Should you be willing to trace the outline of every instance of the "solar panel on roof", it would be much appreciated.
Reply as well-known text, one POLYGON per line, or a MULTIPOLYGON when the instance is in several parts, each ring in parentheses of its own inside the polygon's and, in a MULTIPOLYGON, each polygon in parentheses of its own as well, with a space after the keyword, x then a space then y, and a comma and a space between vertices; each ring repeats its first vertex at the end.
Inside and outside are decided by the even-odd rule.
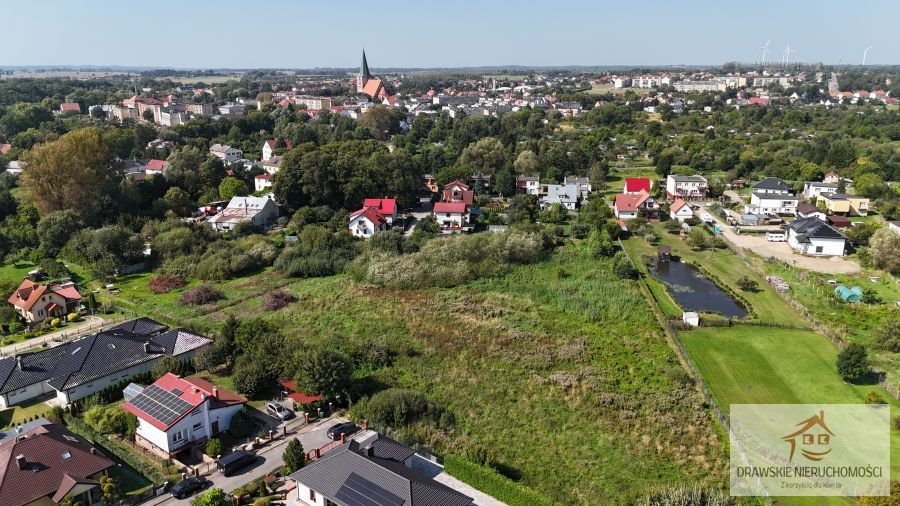
POLYGON ((402 506, 405 501, 401 498, 355 473, 351 473, 347 479, 335 495, 335 498, 344 502, 349 506, 402 506))
POLYGON ((163 424, 168 425, 190 410, 193 406, 173 393, 166 391, 155 385, 151 385, 131 401, 132 405, 163 424))

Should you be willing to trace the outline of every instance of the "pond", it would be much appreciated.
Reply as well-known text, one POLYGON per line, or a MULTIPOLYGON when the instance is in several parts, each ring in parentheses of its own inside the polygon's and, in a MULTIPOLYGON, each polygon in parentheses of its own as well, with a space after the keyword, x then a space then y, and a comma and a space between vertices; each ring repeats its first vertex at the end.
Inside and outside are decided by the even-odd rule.
POLYGON ((667 262, 660 262, 651 271, 655 277, 665 283, 674 299, 686 310, 719 313, 727 317, 742 318, 748 314, 746 308, 710 280, 704 277, 699 270, 692 265, 675 260, 667 262))

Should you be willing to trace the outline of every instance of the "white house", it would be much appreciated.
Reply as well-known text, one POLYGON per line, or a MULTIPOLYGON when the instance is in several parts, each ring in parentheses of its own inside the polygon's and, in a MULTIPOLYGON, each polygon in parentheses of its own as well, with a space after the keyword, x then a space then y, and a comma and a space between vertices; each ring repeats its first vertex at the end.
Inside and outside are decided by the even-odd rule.
POLYGON ((62 406, 83 398, 149 370, 164 356, 171 356, 180 361, 190 360, 196 352, 211 343, 210 339, 184 329, 165 330, 165 326, 146 318, 139 318, 103 331, 36 352, 0 358, 0 406, 9 407, 42 395, 55 394, 50 403, 62 406))
POLYGON ((348 228, 354 237, 369 238, 377 233, 385 231, 387 227, 387 222, 374 208, 364 207, 363 208, 351 214, 348 223, 348 228))
POLYGON ((693 217, 693 211, 685 201, 679 198, 674 201, 671 205, 669 214, 672 219, 681 222, 693 217))
POLYGON ((556 203, 560 203, 564 209, 571 210, 575 210, 578 198, 581 194, 578 185, 574 183, 568 183, 563 185, 551 184, 543 185, 542 190, 543 194, 540 199, 541 208, 547 208, 556 203))
POLYGON ((213 144, 208 151, 228 164, 239 160, 243 158, 243 151, 238 148, 234 148, 228 145, 213 144))
POLYGON ((539 178, 535 176, 518 175, 516 181, 517 193, 532 195, 538 195, 540 188, 539 178))
POLYGON ((433 215, 438 225, 445 230, 459 230, 466 225, 466 204, 463 202, 436 202, 433 207, 433 215))
POLYGON ((706 196, 708 189, 708 182, 703 176, 697 175, 688 176, 672 175, 668 175, 666 182, 666 192, 667 198, 673 200, 678 197, 685 200, 703 198, 706 196))
POLYGON ((792 192, 792 187, 783 181, 777 178, 770 177, 764 179, 753 185, 752 189, 753 193, 764 194, 771 194, 790 195, 792 192))
POLYGON ((209 223, 212 228, 219 232, 225 232, 230 230, 239 223, 248 221, 258 227, 264 227, 272 223, 279 216, 278 207, 270 196, 259 197, 245 196, 235 196, 229 202, 225 209, 210 218, 209 223))
POLYGON ((232 418, 246 404, 246 399, 231 392, 219 388, 202 378, 182 378, 172 373, 168 373, 126 401, 121 407, 138 418, 138 426, 135 433, 136 444, 164 458, 168 458, 195 445, 204 443, 219 433, 229 429, 232 418))
POLYGON ((272 175, 268 173, 264 173, 258 175, 254 177, 254 186, 255 192, 261 192, 273 186, 272 179, 272 175))
POLYGON ((579 194, 582 199, 587 199, 592 190, 590 179, 588 177, 566 176, 563 182, 564 185, 574 184, 576 187, 579 194))
POLYGON ((819 210, 816 206, 806 203, 802 203, 798 204, 796 212, 797 217, 802 218, 807 218, 814 217, 822 221, 826 221, 827 216, 823 211, 819 210))
POLYGON ((759 193, 755 191, 751 194, 750 204, 745 205, 745 213, 762 214, 795 215, 797 207, 799 202, 797 198, 789 194, 775 193, 759 193))
POLYGON ((637 194, 617 194, 613 205, 616 218, 625 219, 630 219, 637 218, 642 213, 648 218, 658 218, 659 206, 651 196, 645 190, 637 194))
POLYGON ((817 198, 820 193, 837 193, 838 183, 814 182, 805 182, 804 184, 803 197, 808 200, 817 198))
POLYGON ((276 142, 273 138, 265 141, 262 150, 262 161, 268 161, 273 157, 276 146, 276 142))
POLYGON ((818 256, 843 256, 846 244, 846 238, 834 228, 825 222, 814 217, 797 219, 788 226, 788 243, 795 252, 803 254, 818 256))

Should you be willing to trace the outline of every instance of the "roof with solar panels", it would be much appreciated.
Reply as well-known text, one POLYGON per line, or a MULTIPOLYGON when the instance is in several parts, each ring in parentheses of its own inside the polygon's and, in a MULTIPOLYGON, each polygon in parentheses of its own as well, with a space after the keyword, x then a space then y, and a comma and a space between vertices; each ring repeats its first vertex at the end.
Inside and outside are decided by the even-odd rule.
POLYGON ((238 395, 218 387, 201 378, 182 378, 172 373, 168 373, 123 404, 122 408, 161 430, 166 430, 204 403, 209 401, 211 409, 245 403, 246 399, 238 395))

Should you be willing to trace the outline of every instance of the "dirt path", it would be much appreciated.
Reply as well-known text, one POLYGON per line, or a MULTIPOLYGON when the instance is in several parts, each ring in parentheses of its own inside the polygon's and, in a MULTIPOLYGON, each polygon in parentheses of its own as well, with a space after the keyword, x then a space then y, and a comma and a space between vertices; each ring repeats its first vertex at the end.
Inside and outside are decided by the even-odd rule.
POLYGON ((722 222, 717 216, 713 216, 721 226, 726 240, 739 247, 747 249, 763 258, 774 257, 789 263, 795 267, 828 274, 854 274, 861 271, 859 264, 839 257, 813 257, 796 254, 786 242, 769 242, 764 237, 745 234, 737 234, 732 227, 722 222))

